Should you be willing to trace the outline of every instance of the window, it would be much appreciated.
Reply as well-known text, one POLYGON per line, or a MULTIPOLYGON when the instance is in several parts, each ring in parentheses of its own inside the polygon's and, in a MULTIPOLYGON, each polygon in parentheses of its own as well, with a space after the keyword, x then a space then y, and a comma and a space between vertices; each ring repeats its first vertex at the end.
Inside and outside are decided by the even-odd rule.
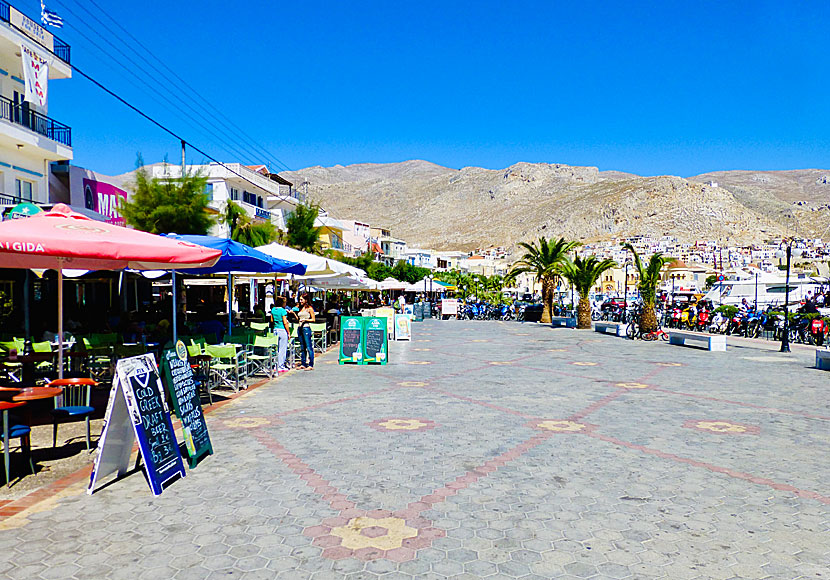
POLYGON ((236 201, 240 200, 239 199, 239 190, 235 188, 230 188, 230 199, 236 201))
POLYGON ((212 183, 206 183, 204 193, 208 200, 213 200, 213 187, 214 187, 212 183))
POLYGON ((16 195, 19 199, 23 200, 32 201, 33 184, 34 183, 17 179, 15 180, 16 188, 16 195))

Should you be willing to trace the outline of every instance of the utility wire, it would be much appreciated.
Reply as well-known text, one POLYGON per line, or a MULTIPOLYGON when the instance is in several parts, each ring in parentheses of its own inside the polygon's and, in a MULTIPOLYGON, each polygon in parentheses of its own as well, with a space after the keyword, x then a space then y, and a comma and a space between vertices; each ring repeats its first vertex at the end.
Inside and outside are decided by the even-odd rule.
MULTIPOLYGON (((153 59, 154 59, 186 88, 206 105, 216 113, 213 117, 226 128, 235 132, 240 136, 247 140, 262 154, 266 157, 266 161, 270 161, 279 168, 290 171, 289 167, 259 143, 234 122, 189 84, 161 59, 156 56, 150 49, 137 38, 116 19, 112 16, 94 0, 88 0, 94 6, 119 28, 122 32, 128 36, 153 59)), ((164 74, 148 60, 141 56, 137 55, 161 74, 164 74)), ((89 9, 81 5, 83 9, 95 17, 89 9)))
MULTIPOLYGON (((76 65, 70 63, 66 63, 76 72, 105 92, 142 117, 179 141, 191 147, 195 151, 201 154, 206 158, 216 163, 241 179, 257 187, 262 187, 234 170, 205 151, 187 140, 138 108, 116 93, 83 71, 76 65)), ((54 51, 37 40, 29 37, 20 29, 12 23, 7 24, 22 34, 28 37, 30 40, 55 57, 64 62, 54 51)))
MULTIPOLYGON (((228 152, 235 156, 239 156, 243 159, 251 154, 245 151, 237 145, 227 142, 224 138, 188 112, 181 108, 182 103, 197 115, 202 114, 186 101, 178 103, 163 93, 155 86, 135 74, 135 78, 149 89, 163 98, 171 106, 177 109, 183 115, 203 130, 214 139, 228 152)), ((114 44, 110 43, 111 47, 129 61, 149 78, 152 78, 150 73, 130 56, 114 44)), ((132 72, 128 67, 98 46, 92 43, 98 50, 128 72, 132 72)), ((68 12, 79 20, 83 20, 67 6, 61 4, 68 12)), ((70 23, 66 24, 83 36, 83 32, 70 23)), ((105 28, 105 24, 92 15, 105 28)))

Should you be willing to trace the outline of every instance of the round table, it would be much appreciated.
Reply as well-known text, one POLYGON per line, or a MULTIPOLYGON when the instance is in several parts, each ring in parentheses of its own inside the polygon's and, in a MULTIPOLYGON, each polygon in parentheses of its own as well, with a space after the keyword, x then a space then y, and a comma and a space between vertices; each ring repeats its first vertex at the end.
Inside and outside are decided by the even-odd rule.
POLYGON ((43 386, 45 387, 30 387, 21 389, 20 393, 12 398, 12 401, 17 402, 24 402, 45 399, 53 398, 59 395, 63 392, 63 388, 43 386))

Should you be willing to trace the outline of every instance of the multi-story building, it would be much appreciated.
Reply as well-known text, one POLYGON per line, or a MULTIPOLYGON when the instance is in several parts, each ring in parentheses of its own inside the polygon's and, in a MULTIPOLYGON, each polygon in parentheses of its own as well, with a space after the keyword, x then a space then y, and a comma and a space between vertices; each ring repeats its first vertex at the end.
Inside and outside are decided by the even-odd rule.
MULTIPOLYGON (((209 197, 209 208, 218 213, 223 212, 229 200, 239 205, 253 220, 269 221, 279 229, 284 230, 286 217, 302 202, 292 184, 277 174, 271 173, 263 166, 247 166, 236 163, 227 163, 223 165, 216 163, 205 165, 190 165, 185 167, 188 173, 200 173, 208 178, 205 194, 209 197)), ((160 179, 175 179, 181 177, 181 166, 161 163, 144 167, 150 177, 160 179)), ((227 224, 217 223, 211 231, 212 235, 226 238, 229 234, 227 224)))
POLYGON ((70 127, 48 117, 49 87, 50 81, 71 78, 70 47, 13 6, 0 0, 0 205, 13 205, 23 201, 44 204, 49 202, 49 167, 52 162, 71 160, 73 156, 70 127), (26 77, 30 78, 30 91, 26 89, 26 77))

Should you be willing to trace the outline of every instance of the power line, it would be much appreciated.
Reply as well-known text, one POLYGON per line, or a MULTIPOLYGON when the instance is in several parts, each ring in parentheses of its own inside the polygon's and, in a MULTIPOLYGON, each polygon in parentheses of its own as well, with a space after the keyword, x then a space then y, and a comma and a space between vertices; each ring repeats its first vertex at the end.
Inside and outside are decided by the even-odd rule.
MULTIPOLYGON (((182 143, 188 145, 195 151, 201 154, 208 159, 216 163, 241 179, 257 187, 261 186, 242 175, 197 146, 187 140, 159 122, 89 75, 82 70, 76 65, 70 63, 66 63, 76 72, 108 94, 150 122, 182 143)), ((29 37, 30 40, 57 58, 64 62, 53 50, 33 38, 29 37)), ((7 23, 13 28, 22 34, 26 34, 12 23, 7 23)))
MULTIPOLYGON (((175 108, 195 124, 203 129, 207 134, 213 138, 228 152, 235 156, 248 157, 251 153, 232 143, 228 143, 225 139, 188 112, 181 108, 180 104, 185 105, 196 114, 201 113, 185 101, 176 102, 150 83, 136 74, 135 79, 160 96, 171 106, 175 108)), ((121 49, 110 42, 111 47, 134 65, 150 79, 150 73, 121 49)), ((94 47, 122 68, 128 72, 133 72, 121 62, 113 57, 96 44, 91 43, 94 47)), ((64 8, 78 20, 82 20, 74 11, 61 3, 64 8)), ((83 32, 68 22, 67 24, 83 36, 83 32)), ((105 24, 92 15, 105 28, 105 24)))
MULTIPOLYGON (((252 137, 223 113, 219 108, 215 106, 190 85, 161 59, 156 56, 153 52, 118 21, 105 10, 94 0, 88 0, 94 6, 149 55, 154 59, 186 88, 216 113, 213 117, 224 126, 246 139, 261 153, 265 155, 266 160, 276 161, 275 165, 289 171, 289 167, 278 158, 262 146, 252 137)), ((148 60, 139 56, 157 71, 164 74, 148 60)), ((80 6, 90 14, 90 9, 80 6)))

